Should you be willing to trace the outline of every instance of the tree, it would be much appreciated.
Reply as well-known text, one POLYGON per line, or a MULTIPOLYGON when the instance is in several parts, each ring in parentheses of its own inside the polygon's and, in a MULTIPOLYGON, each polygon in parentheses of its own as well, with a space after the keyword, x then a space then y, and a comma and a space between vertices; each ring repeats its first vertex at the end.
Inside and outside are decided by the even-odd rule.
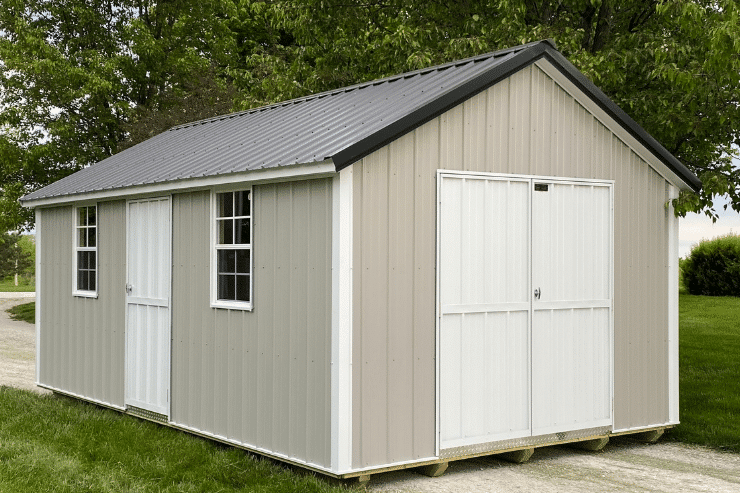
MULTIPOLYGON (((225 23, 233 3, 228 0, 185 0, 156 2, 148 0, 4 0, 0 15, 0 154, 2 166, 0 178, 0 230, 12 230, 33 224, 31 212, 21 208, 16 201, 20 196, 100 160, 151 134, 133 131, 137 118, 147 122, 156 111, 171 112, 167 125, 182 123, 229 110, 230 105, 210 105, 211 111, 188 112, 188 106, 197 106, 190 97, 194 81, 214 78, 212 66, 224 67, 231 50, 232 37, 225 23), (186 111, 171 111, 178 105, 186 111)), ((210 85, 228 92, 222 80, 210 85)), ((195 94, 209 100, 212 95, 195 94)))
POLYGON ((22 235, 18 234, 1 233, 0 236, 0 280, 15 274, 21 274, 27 271, 32 265, 33 260, 27 249, 22 247, 19 243, 22 235))
POLYGON ((740 171, 731 165, 740 143, 740 8, 735 1, 681 0, 666 1, 646 0, 469 0, 454 3, 441 0, 306 0, 279 3, 275 8, 276 25, 288 31, 296 41, 296 61, 281 76, 303 82, 308 90, 326 89, 545 38, 553 38, 564 55, 702 180, 703 188, 700 194, 684 193, 676 204, 679 213, 702 210, 716 219, 711 203, 714 196, 728 194, 732 208, 740 212, 740 171))
POLYGON ((31 215, 16 204, 19 196, 117 152, 174 125, 239 109, 245 109, 550 37, 569 60, 701 178, 704 187, 700 194, 683 193, 676 204, 678 213, 702 210, 715 217, 711 202, 715 195, 729 194, 731 207, 740 212, 740 173, 730 161, 740 143, 740 7, 733 0, 463 0, 457 3, 440 0, 5 0, 0 13, 0 195, 0 229, 12 229, 33 224, 31 215))

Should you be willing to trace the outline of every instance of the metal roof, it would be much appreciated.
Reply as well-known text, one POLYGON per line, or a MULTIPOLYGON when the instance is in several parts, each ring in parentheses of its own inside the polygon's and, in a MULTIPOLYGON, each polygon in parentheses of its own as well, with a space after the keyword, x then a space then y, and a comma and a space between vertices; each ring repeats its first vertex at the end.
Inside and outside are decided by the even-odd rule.
POLYGON ((178 126, 23 197, 21 202, 91 193, 259 170, 331 161, 338 171, 343 168, 542 57, 546 57, 694 189, 698 190, 700 183, 697 178, 569 63, 556 49, 552 41, 540 41, 505 50, 254 109, 178 126))

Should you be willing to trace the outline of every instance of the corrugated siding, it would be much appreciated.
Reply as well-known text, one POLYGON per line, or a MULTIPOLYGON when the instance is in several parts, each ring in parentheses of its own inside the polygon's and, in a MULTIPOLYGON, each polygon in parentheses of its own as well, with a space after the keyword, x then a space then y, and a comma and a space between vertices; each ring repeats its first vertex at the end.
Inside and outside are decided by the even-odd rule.
POLYGON ((205 191, 173 195, 172 418, 174 422, 245 444, 318 465, 330 467, 331 241, 332 205, 330 180, 313 180, 255 186, 253 190, 254 210, 254 310, 250 312, 211 308, 209 294, 210 193, 205 191))
POLYGON ((435 327, 436 169, 445 169, 615 180, 615 430, 668 422, 667 373, 667 306, 667 284, 665 180, 540 69, 532 65, 355 163, 354 295, 355 299, 353 400, 354 466, 361 467, 432 456, 435 451, 435 327))
POLYGON ((98 203, 98 222, 99 292, 97 298, 73 297, 73 235, 74 227, 72 207, 49 208, 40 210, 41 223, 36 226, 41 239, 40 275, 44 282, 38 287, 41 291, 41 327, 39 352, 40 364, 39 383, 61 390, 73 393, 89 399, 123 407, 124 392, 125 227, 125 201, 98 203))

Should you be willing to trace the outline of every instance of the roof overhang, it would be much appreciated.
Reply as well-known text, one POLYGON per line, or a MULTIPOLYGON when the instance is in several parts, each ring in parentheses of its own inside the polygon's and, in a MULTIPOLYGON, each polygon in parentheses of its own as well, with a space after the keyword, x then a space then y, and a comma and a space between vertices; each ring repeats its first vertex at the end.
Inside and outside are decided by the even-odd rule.
POLYGON ((21 199, 21 205, 28 208, 46 207, 83 202, 137 198, 147 196, 162 195, 174 192, 184 192, 212 188, 237 183, 264 183, 289 181, 330 177, 336 174, 336 167, 333 161, 329 159, 321 162, 271 168, 172 181, 126 187, 114 189, 106 189, 83 193, 27 200, 21 199))

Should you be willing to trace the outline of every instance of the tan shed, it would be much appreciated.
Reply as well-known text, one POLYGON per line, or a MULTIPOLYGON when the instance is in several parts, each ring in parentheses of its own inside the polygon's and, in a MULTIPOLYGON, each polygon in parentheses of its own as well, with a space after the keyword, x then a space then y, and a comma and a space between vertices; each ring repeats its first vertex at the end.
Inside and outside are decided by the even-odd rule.
POLYGON ((461 458, 572 441, 588 441, 670 427, 678 423, 677 223, 670 202, 682 190, 699 190, 699 180, 570 64, 549 41, 544 41, 244 112, 179 126, 22 198, 23 204, 37 211, 37 381, 40 386, 338 477, 364 476, 382 470, 438 464, 461 458))

